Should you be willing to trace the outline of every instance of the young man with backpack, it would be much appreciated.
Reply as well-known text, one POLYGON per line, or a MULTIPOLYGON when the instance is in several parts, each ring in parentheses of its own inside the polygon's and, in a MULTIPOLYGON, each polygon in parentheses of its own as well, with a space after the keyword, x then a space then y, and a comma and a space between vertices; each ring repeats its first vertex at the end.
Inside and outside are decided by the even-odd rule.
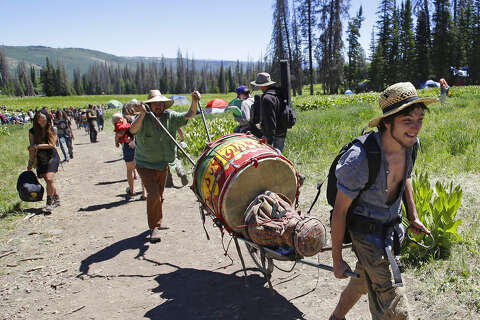
POLYGON ((256 80, 251 82, 251 84, 258 87, 263 93, 260 100, 260 106, 255 106, 256 108, 260 107, 260 116, 262 136, 266 138, 268 144, 272 145, 275 148, 283 152, 288 127, 281 118, 284 107, 281 96, 281 90, 278 86, 273 86, 276 82, 272 81, 270 76, 271 75, 265 72, 257 73, 256 80))
POLYGON ((342 294, 330 320, 344 319, 348 311, 353 307, 363 294, 368 293, 369 306, 373 319, 409 319, 408 304, 399 269, 393 255, 397 254, 404 231, 401 224, 402 214, 402 200, 406 206, 411 232, 431 234, 418 218, 413 196, 413 190, 410 179, 414 164, 418 142, 417 136, 422 128, 422 122, 427 105, 438 100, 434 98, 419 98, 414 86, 409 82, 393 84, 380 94, 379 103, 383 115, 370 121, 369 127, 377 127, 379 132, 372 132, 358 138, 342 149, 341 154, 332 165, 331 171, 335 173, 334 178, 329 177, 327 195, 337 188, 331 220, 332 236, 332 255, 335 278, 345 278, 344 272, 351 269, 342 257, 342 245, 348 236, 351 240, 353 249, 358 259, 355 271, 361 278, 352 278, 342 294), (336 184, 332 187, 331 180, 336 180, 336 184))

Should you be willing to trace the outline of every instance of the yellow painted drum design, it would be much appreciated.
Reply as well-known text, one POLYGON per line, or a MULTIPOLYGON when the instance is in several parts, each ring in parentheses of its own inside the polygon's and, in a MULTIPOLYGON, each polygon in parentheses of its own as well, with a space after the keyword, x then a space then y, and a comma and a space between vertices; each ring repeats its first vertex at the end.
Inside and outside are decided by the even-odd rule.
POLYGON ((231 134, 222 137, 209 144, 200 157, 195 166, 194 181, 192 187, 197 196, 225 225, 228 231, 240 232, 244 213, 251 201, 259 194, 267 190, 283 194, 293 203, 297 201, 299 190, 298 175, 292 163, 286 158, 278 153, 271 147, 252 135, 242 134, 231 134))

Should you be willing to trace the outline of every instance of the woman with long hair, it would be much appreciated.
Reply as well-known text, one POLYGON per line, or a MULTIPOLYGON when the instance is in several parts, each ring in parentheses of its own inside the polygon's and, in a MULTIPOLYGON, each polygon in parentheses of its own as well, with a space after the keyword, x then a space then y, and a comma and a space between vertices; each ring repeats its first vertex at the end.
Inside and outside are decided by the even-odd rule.
POLYGON ((57 151, 55 147, 57 140, 57 136, 53 128, 50 114, 43 109, 35 114, 33 121, 33 126, 29 131, 29 136, 30 146, 28 147, 29 153, 29 160, 27 170, 31 170, 36 162, 37 177, 44 178, 47 186, 47 198, 45 210, 45 213, 51 213, 55 207, 60 206, 60 201, 54 182, 55 175, 58 170, 60 159, 57 151))

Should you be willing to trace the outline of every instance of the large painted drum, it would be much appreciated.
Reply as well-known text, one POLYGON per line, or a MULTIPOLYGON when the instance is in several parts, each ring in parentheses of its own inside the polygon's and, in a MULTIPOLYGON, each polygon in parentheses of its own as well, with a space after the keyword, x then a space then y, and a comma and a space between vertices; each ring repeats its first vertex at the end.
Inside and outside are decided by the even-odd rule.
POLYGON ((239 232, 242 228, 244 212, 257 195, 267 190, 283 194, 293 203, 297 201, 299 190, 298 175, 292 163, 274 149, 252 135, 240 134, 231 134, 222 137, 209 144, 200 157, 195 166, 194 179, 192 187, 197 196, 225 225, 228 231, 239 232))

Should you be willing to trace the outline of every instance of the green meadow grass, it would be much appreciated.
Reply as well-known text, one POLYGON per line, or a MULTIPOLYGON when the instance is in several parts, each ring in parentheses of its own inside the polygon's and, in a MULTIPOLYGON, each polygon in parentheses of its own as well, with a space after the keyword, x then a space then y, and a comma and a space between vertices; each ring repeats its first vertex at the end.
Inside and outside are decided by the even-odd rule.
MULTIPOLYGON (((107 102, 113 99, 125 103, 134 98, 140 101, 147 100, 148 95, 133 94, 131 95, 92 95, 88 96, 48 97, 16 97, 0 96, 0 106, 6 105, 8 110, 26 110, 45 107, 54 108, 54 109, 73 106, 76 107, 86 107, 90 104, 107 104, 107 102)), ((236 93, 231 93, 227 94, 202 94, 201 100, 203 107, 211 100, 215 98, 220 98, 229 102, 236 97, 236 93)), ((191 94, 186 92, 185 96, 191 101, 191 94)), ((164 94, 168 97, 177 94, 164 94)))

